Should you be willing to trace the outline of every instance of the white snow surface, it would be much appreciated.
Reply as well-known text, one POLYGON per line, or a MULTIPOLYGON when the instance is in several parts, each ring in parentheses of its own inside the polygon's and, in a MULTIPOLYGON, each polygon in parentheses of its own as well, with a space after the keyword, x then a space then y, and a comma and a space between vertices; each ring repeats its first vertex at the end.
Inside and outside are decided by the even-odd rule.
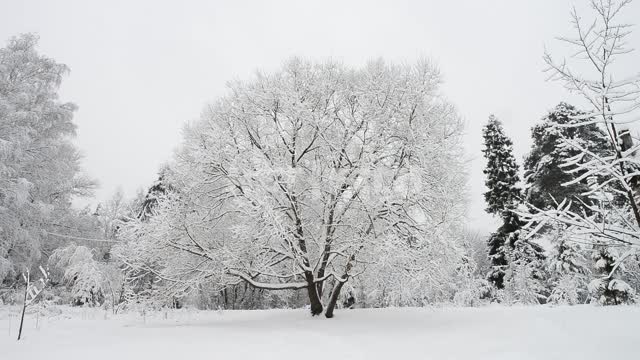
POLYGON ((131 313, 115 316, 103 310, 63 308, 61 313, 49 310, 47 315, 27 314, 22 341, 16 341, 18 319, 17 308, 0 307, 0 360, 63 359, 170 359, 174 360, 193 359, 324 359, 511 359, 631 359, 640 357, 640 307, 625 306, 601 307, 587 305, 570 307, 545 307, 419 308, 359 309, 337 311, 335 319, 311 318, 307 310, 211 311, 179 310, 147 314, 131 313))

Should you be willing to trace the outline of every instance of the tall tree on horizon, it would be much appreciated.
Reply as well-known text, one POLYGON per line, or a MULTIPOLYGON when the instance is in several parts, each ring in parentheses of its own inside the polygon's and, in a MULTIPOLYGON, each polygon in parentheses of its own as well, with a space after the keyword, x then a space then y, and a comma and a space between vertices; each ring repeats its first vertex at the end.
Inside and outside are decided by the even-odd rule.
POLYGON ((488 253, 491 263, 491 267, 486 278, 499 289, 504 288, 504 276, 508 266, 507 239, 514 239, 513 233, 520 229, 521 223, 514 211, 520 201, 521 191, 517 185, 519 181, 517 164, 512 149, 512 142, 505 134, 501 123, 494 115, 490 115, 488 122, 483 129, 483 135, 485 147, 483 151, 487 164, 483 172, 486 176, 485 184, 488 190, 484 195, 487 206, 486 211, 491 214, 499 215, 503 220, 503 225, 494 233, 490 237, 487 243, 488 247, 488 253))
POLYGON ((501 123, 494 115, 490 115, 488 123, 483 129, 483 135, 485 148, 483 150, 484 155, 487 160, 487 165, 483 172, 486 176, 485 185, 489 190, 483 194, 487 205, 486 212, 497 215, 502 217, 506 216, 505 211, 513 210, 521 200, 521 190, 517 185, 519 181, 518 170, 518 166, 514 157, 512 147, 513 143, 505 134, 501 123))

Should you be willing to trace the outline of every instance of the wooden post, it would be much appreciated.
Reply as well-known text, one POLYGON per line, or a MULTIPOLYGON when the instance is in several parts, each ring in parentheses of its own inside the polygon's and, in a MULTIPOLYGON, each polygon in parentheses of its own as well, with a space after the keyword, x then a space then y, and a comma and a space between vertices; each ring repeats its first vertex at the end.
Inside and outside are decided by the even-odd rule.
POLYGON ((27 299, 28 291, 30 283, 30 275, 28 270, 27 269, 27 274, 25 278, 26 282, 25 287, 24 299, 19 329, 17 340, 20 340, 23 327, 24 318, 26 310, 27 304, 27 299))
MULTIPOLYGON (((26 277, 23 273, 23 277, 25 281, 25 289, 24 300, 21 317, 18 336, 17 340, 20 340, 27 306, 34 302, 37 298, 42 292, 45 288, 49 280, 49 275, 48 270, 46 270, 40 266, 39 269, 42 275, 39 281, 34 284, 30 284, 30 273, 28 268, 26 272, 26 277)), ((39 313, 36 324, 37 328, 39 325, 39 313)))

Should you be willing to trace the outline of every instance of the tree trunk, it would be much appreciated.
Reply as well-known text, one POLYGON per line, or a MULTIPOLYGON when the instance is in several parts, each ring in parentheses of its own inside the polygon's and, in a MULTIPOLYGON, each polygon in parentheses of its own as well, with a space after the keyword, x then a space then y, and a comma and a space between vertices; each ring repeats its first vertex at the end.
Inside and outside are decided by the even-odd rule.
POLYGON ((309 285, 307 287, 310 304, 310 308, 312 316, 320 315, 323 311, 323 306, 320 299, 317 289, 316 285, 314 283, 314 277, 312 272, 307 271, 305 274, 305 279, 309 285))
POLYGON ((333 312, 336 306, 340 293, 341 290, 345 282, 343 282, 339 281, 336 285, 333 290, 325 313, 325 317, 328 318, 332 318, 333 316, 333 312))

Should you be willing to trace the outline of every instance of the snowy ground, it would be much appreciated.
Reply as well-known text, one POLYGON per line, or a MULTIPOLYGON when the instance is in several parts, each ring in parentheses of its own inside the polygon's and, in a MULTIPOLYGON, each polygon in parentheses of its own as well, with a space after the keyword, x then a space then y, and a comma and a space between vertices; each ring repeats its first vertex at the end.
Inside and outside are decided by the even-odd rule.
POLYGON ((338 360, 355 359, 546 359, 640 359, 640 307, 579 307, 473 308, 374 309, 338 311, 334 319, 312 318, 303 310, 239 311, 178 311, 143 315, 133 314, 113 316, 100 310, 66 309, 60 314, 51 311, 47 316, 28 315, 22 341, 16 341, 18 319, 15 308, 0 308, 0 360, 81 359, 170 359, 175 360, 198 359, 334 359, 338 360))

